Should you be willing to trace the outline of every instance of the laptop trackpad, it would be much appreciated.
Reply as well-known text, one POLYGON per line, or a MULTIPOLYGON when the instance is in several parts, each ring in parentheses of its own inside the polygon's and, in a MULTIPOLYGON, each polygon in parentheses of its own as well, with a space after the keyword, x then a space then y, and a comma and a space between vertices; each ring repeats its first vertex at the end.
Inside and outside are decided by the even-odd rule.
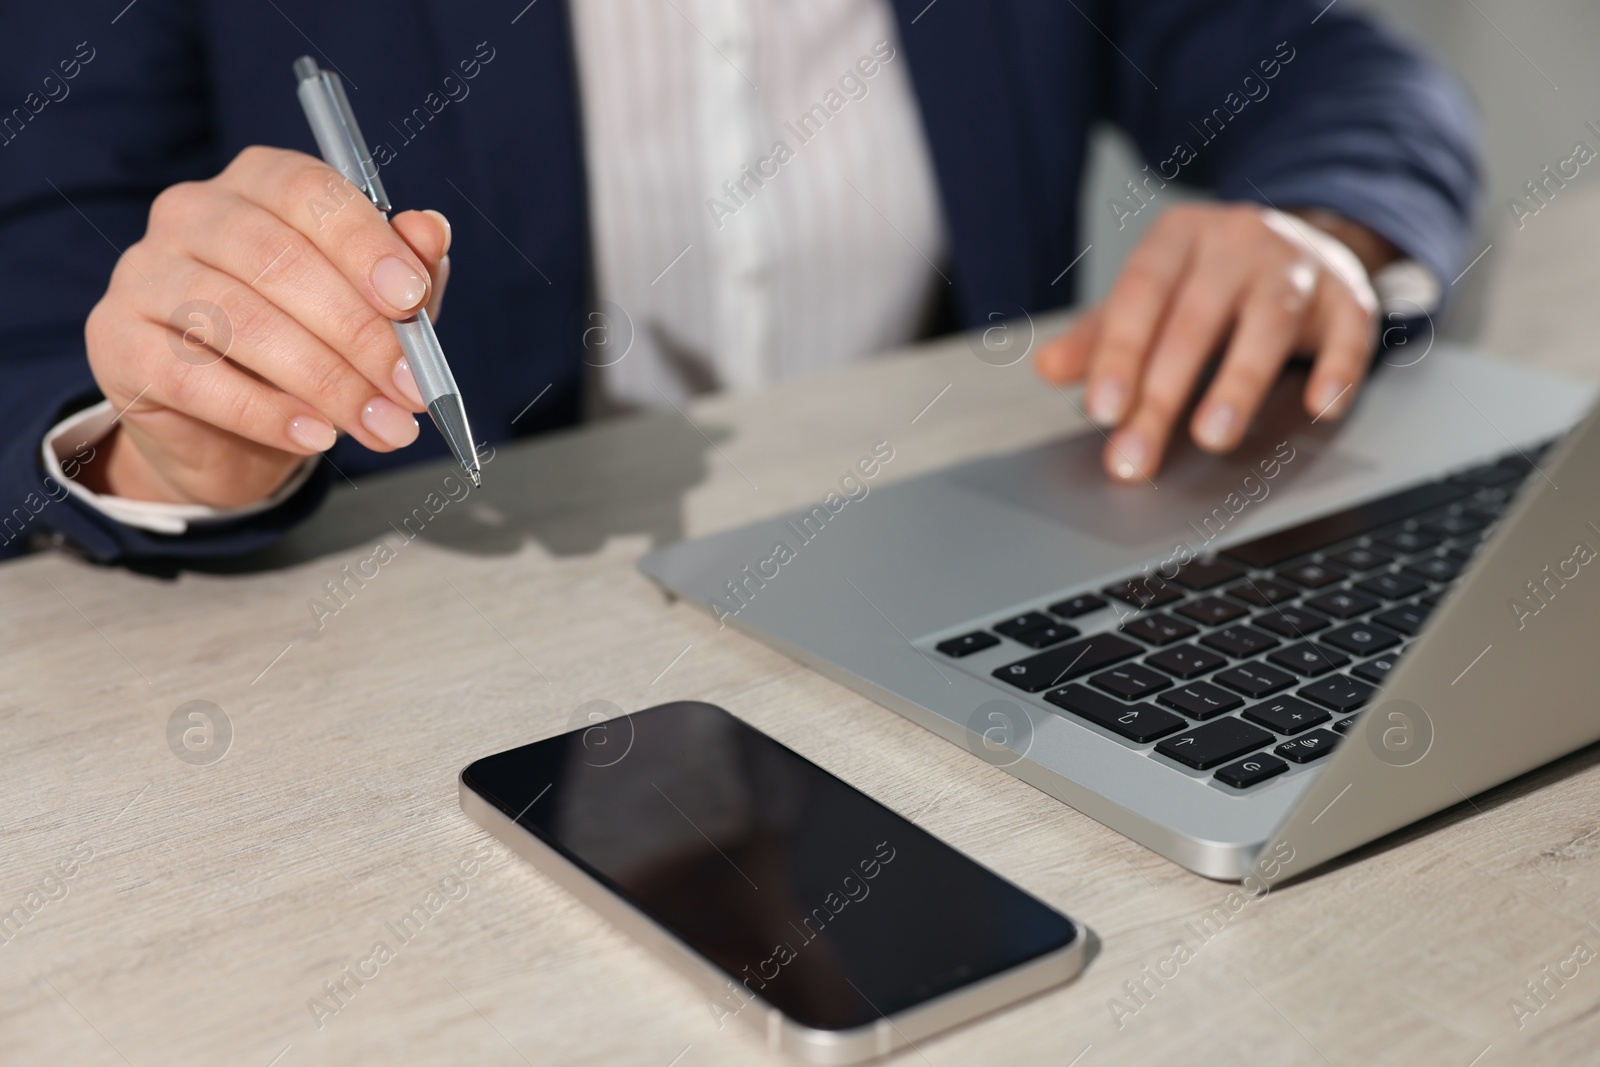
POLYGON ((1197 548, 1223 534, 1233 517, 1293 488, 1301 492, 1376 470, 1376 464, 1336 444, 1337 426, 1328 422, 1313 423, 1300 404, 1305 374, 1292 372, 1281 379, 1241 444, 1225 463, 1196 447, 1188 436, 1188 415, 1180 420, 1162 467, 1153 480, 1129 485, 1113 484, 1105 475, 1101 457, 1107 438, 1094 430, 1021 452, 965 464, 948 472, 946 476, 966 488, 1003 501, 1122 549, 1145 547, 1160 551, 1180 539, 1197 548))

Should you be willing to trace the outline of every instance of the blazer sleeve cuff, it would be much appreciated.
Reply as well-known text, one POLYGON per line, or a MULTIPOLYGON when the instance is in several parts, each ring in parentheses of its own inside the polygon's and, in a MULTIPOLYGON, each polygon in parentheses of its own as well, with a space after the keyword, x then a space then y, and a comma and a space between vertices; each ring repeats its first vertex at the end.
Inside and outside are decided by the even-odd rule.
MULTIPOLYGON (((38 368, 26 390, 0 399, 0 408, 10 420, 11 432, 0 443, 0 560, 13 557, 44 544, 67 548, 101 564, 214 559, 241 556, 267 547, 310 516, 320 505, 331 485, 331 477, 324 465, 309 465, 312 473, 279 504, 241 516, 214 515, 201 521, 185 517, 185 533, 169 534, 125 523, 69 491, 72 482, 47 473, 42 441, 71 414, 99 404, 102 398, 76 367, 55 359, 38 368)), ((83 438, 66 434, 62 442, 69 459, 50 450, 65 471, 94 460, 94 445, 85 442, 80 452, 72 451, 83 438)))

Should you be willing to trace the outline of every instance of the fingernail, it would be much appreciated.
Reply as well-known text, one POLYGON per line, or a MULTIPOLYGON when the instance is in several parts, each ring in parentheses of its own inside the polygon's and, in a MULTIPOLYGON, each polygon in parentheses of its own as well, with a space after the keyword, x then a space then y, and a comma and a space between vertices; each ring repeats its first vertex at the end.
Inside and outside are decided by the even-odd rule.
POLYGON ((1212 449, 1221 449, 1230 441, 1237 418, 1236 412, 1232 405, 1224 403, 1211 405, 1198 421, 1195 433, 1201 444, 1212 449))
POLYGON ((1114 458, 1113 471, 1116 477, 1124 481, 1130 481, 1141 477, 1144 473, 1149 454, 1149 450, 1142 436, 1136 433, 1129 432, 1116 436, 1111 442, 1114 458))
POLYGON ((374 267, 371 277, 373 288, 382 299, 398 310, 409 311, 421 303, 427 291, 426 280, 401 258, 390 256, 382 260, 374 267))
POLYGON ((446 216, 434 209, 424 209, 424 213, 434 217, 442 226, 444 233, 444 244, 441 252, 441 256, 449 251, 452 238, 452 227, 446 216))
POLYGON ((1101 379, 1095 383, 1089 399, 1089 415, 1094 422, 1107 427, 1116 425, 1122 418, 1128 393, 1122 383, 1114 379, 1101 379))
POLYGON ((1332 414, 1331 408, 1338 402, 1349 387, 1346 383, 1331 379, 1324 382, 1317 390, 1314 402, 1317 412, 1317 418, 1332 414))
POLYGON ((426 406, 406 358, 402 357, 396 363, 393 370, 393 379, 401 392, 420 410, 426 406))
POLYGON ((1053 380, 1063 380, 1071 370, 1072 350, 1069 337, 1063 336, 1044 346, 1039 352, 1038 369, 1045 376, 1053 380))
POLYGON ((392 447, 399 448, 411 444, 419 434, 418 423, 412 415, 383 397, 375 397, 364 406, 361 417, 363 425, 375 436, 392 447))
POLYGON ((304 448, 317 452, 322 452, 332 447, 338 437, 334 427, 326 421, 312 416, 298 416, 291 420, 288 427, 290 437, 304 448))
POLYGON ((1049 379, 1058 376, 1058 366, 1061 361, 1058 345, 1048 344, 1039 349, 1036 358, 1035 365, 1038 372, 1049 379))

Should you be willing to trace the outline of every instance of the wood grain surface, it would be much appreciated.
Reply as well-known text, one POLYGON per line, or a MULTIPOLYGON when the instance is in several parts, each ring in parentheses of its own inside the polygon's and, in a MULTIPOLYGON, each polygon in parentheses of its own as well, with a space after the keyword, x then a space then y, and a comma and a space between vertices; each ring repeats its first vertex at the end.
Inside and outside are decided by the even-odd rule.
POLYGON ((718 398, 499 449, 470 495, 442 464, 344 486, 314 521, 264 556, 213 573, 139 574, 42 554, 0 568, 0 717, 6 799, 0 850, 0 1062, 23 1064, 588 1064, 690 1067, 778 1062, 739 1026, 724 1026, 689 985, 479 830, 457 808, 456 773, 472 759, 564 730, 582 704, 603 699, 629 710, 687 697, 720 704, 1088 926, 1097 950, 1077 982, 898 1055, 907 1064, 1442 1064, 1596 1063, 1600 1024, 1600 753, 1588 749, 1304 882, 1230 909, 1232 887, 1193 875, 912 724, 665 596, 634 569, 649 547, 810 503, 878 439, 896 446, 886 481, 1084 428, 1076 396, 1038 383, 1027 364, 987 366, 959 339, 752 396, 718 398), (421 905, 403 940, 394 924, 421 905))

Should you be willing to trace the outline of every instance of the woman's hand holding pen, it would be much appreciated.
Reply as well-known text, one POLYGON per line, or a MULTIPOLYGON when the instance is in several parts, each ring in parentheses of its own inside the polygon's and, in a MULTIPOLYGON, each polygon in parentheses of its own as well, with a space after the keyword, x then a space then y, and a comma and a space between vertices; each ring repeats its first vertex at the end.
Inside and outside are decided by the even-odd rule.
POLYGON ((230 507, 266 499, 306 457, 329 448, 341 430, 377 452, 402 448, 417 438, 422 401, 389 321, 409 318, 425 305, 434 315, 448 276, 449 222, 436 211, 404 211, 386 221, 369 200, 328 165, 298 152, 252 146, 212 180, 174 185, 155 198, 146 235, 121 257, 105 294, 89 315, 84 333, 94 379, 121 416, 79 478, 91 489, 131 499, 230 507))

